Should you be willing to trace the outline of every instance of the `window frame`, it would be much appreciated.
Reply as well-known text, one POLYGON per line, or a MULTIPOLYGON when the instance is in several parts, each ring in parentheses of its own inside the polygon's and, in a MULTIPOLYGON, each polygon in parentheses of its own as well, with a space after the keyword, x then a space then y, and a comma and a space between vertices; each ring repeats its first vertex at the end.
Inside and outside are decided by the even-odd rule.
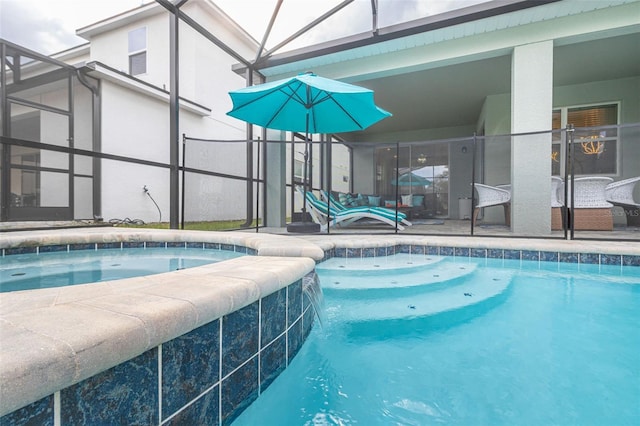
MULTIPOLYGON (((616 123, 611 125, 620 125, 621 109, 620 111, 621 101, 611 101, 609 102, 604 102, 581 104, 556 107, 552 108, 552 114, 559 111, 560 113, 560 128, 563 129, 567 126, 569 111, 575 109, 594 108, 602 106, 606 106, 615 105, 616 109, 616 123)), ((617 131, 615 136, 601 138, 606 142, 615 142, 616 149, 615 168, 614 172, 602 173, 593 172, 589 173, 576 173, 576 176, 605 176, 620 177, 621 156, 620 135, 617 131)), ((559 145, 559 161, 560 165, 559 170, 559 175, 564 177, 565 169, 565 164, 564 160, 566 153, 566 146, 565 142, 566 132, 560 132, 561 137, 556 140, 552 140, 552 153, 553 147, 559 145)), ((580 144, 581 141, 574 139, 573 144, 580 144)))
POLYGON ((144 26, 131 30, 127 33, 127 40, 128 44, 127 48, 128 54, 128 71, 129 75, 134 76, 146 75, 148 70, 148 35, 147 26, 144 26), (131 49, 131 40, 132 34, 140 30, 144 30, 144 41, 142 49, 131 49), (132 64, 132 58, 143 56, 144 54, 144 72, 139 72, 134 74, 132 64))

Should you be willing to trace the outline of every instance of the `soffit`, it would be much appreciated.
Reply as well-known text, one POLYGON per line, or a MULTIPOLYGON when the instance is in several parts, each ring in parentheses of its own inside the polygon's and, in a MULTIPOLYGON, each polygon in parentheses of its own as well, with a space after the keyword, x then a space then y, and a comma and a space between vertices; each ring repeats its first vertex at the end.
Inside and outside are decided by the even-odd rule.
MULTIPOLYGON (((314 70, 334 64, 414 49, 423 46, 430 46, 450 41, 471 38, 510 29, 528 28, 530 24, 542 23, 632 3, 639 4, 637 0, 602 0, 584 1, 566 0, 478 19, 468 22, 443 27, 411 35, 378 42, 375 41, 390 37, 394 32, 399 34, 408 31, 408 28, 432 25, 438 22, 438 17, 426 18, 381 29, 377 37, 364 33, 326 43, 272 56, 264 66, 260 66, 260 72, 275 79, 282 75, 290 75, 296 73, 301 69, 314 70), (348 47, 359 44, 367 44, 353 49, 348 47)), ((505 2, 495 1, 464 9, 459 13, 476 12, 482 7, 488 10, 499 6, 505 2)), ((601 24, 597 20, 588 22, 596 25, 601 24)), ((635 10, 640 13, 640 6, 635 10)))

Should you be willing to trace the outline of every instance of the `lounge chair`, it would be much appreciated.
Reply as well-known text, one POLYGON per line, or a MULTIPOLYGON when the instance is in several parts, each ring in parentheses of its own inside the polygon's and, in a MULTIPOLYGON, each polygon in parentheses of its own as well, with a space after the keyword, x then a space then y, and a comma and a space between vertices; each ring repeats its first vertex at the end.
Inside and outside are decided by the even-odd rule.
MULTIPOLYGON (((379 221, 402 230, 406 229, 402 224, 409 226, 412 224, 398 215, 396 219, 395 211, 391 214, 368 207, 363 206, 359 207, 348 208, 345 210, 337 210, 334 206, 329 207, 326 202, 320 200, 310 191, 306 191, 306 198, 308 211, 314 221, 320 225, 322 231, 326 231, 328 227, 345 226, 353 223, 358 220, 366 218, 379 221)), ((297 188, 298 192, 302 195, 303 193, 301 188, 297 188)))
POLYGON ((636 177, 630 178, 608 184, 605 188, 605 197, 607 201, 616 206, 622 207, 624 210, 628 226, 640 226, 640 203, 636 202, 633 196, 634 188, 640 180, 640 176, 636 177))
POLYGON ((506 225, 510 227, 510 207, 511 197, 510 186, 504 185, 501 187, 497 187, 475 183, 474 186, 478 194, 478 202, 474 209, 472 221, 474 226, 475 226, 477 218, 481 208, 483 208, 502 205, 504 209, 505 221, 506 225))
MULTIPOLYGON (((326 191, 322 190, 320 192, 321 198, 323 201, 328 202, 339 211, 345 211, 353 207, 346 206, 337 200, 335 198, 332 194, 328 194, 326 191)), ((396 211, 397 210, 384 207, 374 206, 361 206, 366 207, 371 210, 380 212, 386 215, 392 215, 395 219, 396 211)), ((398 211, 398 217, 402 220, 406 220, 406 213, 398 211)), ((405 221, 408 226, 411 223, 405 221)))

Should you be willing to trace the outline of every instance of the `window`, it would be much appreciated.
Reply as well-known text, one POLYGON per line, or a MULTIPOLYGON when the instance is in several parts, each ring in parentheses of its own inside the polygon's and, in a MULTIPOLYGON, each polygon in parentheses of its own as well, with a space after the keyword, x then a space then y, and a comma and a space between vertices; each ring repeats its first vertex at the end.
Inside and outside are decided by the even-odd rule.
POLYGON ((130 75, 136 75, 145 74, 147 70, 146 67, 147 58, 146 45, 147 42, 146 37, 146 28, 144 27, 129 32, 128 35, 129 70, 130 75))
MULTIPOLYGON (((612 104, 567 108, 553 111, 552 121, 554 130, 564 128, 568 124, 572 124, 575 128, 573 149, 574 153, 573 163, 575 175, 606 175, 617 174, 618 142, 618 133, 617 128, 609 128, 605 126, 618 125, 618 104, 612 104)), ((554 175, 560 175, 564 173, 564 162, 565 148, 562 142, 564 134, 554 133, 552 145, 552 171, 554 175)))

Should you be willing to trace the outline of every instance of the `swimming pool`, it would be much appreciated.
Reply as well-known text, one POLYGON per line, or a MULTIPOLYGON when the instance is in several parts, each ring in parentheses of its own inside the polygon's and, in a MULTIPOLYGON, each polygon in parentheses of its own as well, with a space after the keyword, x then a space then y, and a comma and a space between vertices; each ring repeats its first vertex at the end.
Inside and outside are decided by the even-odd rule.
POLYGON ((221 249, 185 248, 183 243, 183 247, 163 247, 87 250, 81 250, 32 254, 23 254, 0 257, 0 292, 57 287, 122 279, 174 271, 218 262, 242 256, 243 254, 221 249))
POLYGON ((330 424, 404 425, 453 424, 469 425, 612 424, 634 424, 640 416, 640 268, 635 267, 463 257, 404 255, 356 259, 332 258, 316 267, 325 292, 326 316, 323 329, 315 327, 307 342, 285 372, 235 421, 234 425, 330 424))

